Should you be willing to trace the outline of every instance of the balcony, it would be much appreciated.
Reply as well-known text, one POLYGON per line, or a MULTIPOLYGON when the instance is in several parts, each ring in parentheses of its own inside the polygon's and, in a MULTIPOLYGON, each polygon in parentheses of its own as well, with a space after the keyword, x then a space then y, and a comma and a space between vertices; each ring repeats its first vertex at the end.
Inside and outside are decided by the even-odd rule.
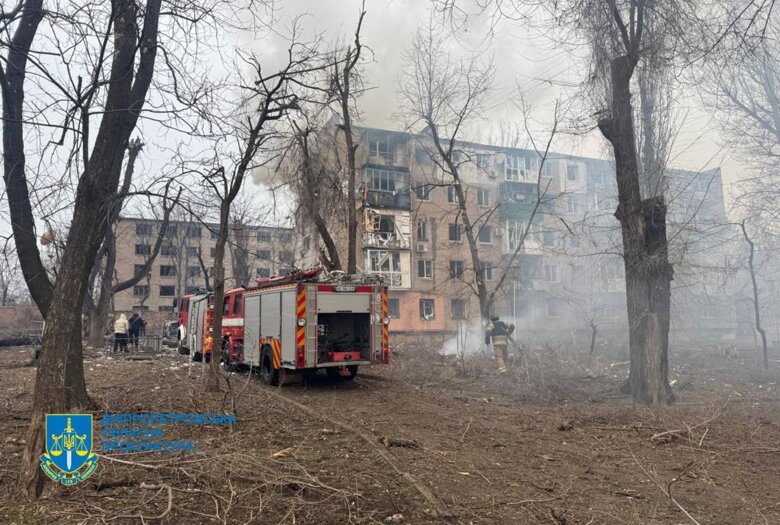
POLYGON ((368 189, 366 194, 365 205, 376 208, 391 208, 396 209, 411 210, 411 198, 409 190, 392 192, 379 190, 372 190, 368 189))
POLYGON ((408 238, 397 233, 385 232, 371 232, 369 233, 364 233, 362 242, 364 247, 369 248, 396 249, 410 249, 410 242, 408 238))

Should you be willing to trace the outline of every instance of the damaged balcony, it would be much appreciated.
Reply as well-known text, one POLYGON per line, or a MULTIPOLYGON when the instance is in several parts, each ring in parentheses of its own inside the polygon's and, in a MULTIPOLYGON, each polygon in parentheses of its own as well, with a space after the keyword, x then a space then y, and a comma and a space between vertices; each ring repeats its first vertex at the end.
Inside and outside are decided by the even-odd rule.
POLYGON ((364 231, 362 241, 364 248, 402 249, 406 250, 410 249, 411 244, 410 239, 409 220, 409 216, 408 212, 382 213, 377 210, 364 209, 364 231))
POLYGON ((366 166, 364 175, 365 191, 364 206, 379 208, 389 208, 411 210, 410 179, 408 170, 402 169, 391 169, 375 166, 366 166))

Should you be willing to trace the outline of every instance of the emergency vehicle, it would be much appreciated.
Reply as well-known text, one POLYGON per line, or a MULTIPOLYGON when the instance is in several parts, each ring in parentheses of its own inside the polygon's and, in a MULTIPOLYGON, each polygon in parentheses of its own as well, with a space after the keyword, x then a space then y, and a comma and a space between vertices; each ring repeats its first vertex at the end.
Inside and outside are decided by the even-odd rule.
MULTIPOLYGON (((259 279, 255 286, 226 291, 223 309, 223 325, 221 333, 222 357, 227 366, 243 365, 259 369, 262 381, 276 385, 284 374, 302 372, 311 373, 324 368, 331 378, 353 379, 359 367, 389 362, 389 325, 387 288, 378 276, 349 276, 339 272, 325 274, 318 268, 279 277, 259 279)), ((213 319, 213 301, 210 296, 196 295, 183 298, 181 307, 187 309, 186 331, 193 359, 198 360, 209 352, 203 347, 213 319)))

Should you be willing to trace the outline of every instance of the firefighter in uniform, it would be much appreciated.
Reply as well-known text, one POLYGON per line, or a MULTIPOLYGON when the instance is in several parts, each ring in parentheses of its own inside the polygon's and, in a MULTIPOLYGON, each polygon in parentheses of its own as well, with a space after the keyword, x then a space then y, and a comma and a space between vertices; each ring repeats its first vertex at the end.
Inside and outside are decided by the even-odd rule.
POLYGON ((492 340, 494 354, 498 367, 498 372, 502 374, 507 372, 506 363, 508 360, 508 349, 509 337, 513 332, 516 327, 512 324, 506 324, 496 315, 492 315, 486 329, 485 344, 490 345, 492 340))

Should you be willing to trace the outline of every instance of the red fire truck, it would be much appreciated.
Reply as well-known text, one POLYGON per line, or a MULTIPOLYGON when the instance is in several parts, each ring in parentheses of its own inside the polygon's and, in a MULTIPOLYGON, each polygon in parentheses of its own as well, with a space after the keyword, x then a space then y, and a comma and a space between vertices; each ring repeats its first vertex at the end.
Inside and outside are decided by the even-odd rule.
MULTIPOLYGON (((221 335, 223 360, 227 366, 243 365, 258 368, 263 382, 277 384, 281 376, 288 373, 326 371, 331 378, 354 379, 359 367, 388 362, 389 349, 388 332, 389 327, 387 287, 376 276, 349 276, 338 273, 322 275, 320 268, 268 279, 259 279, 255 287, 234 289, 226 292, 223 310, 223 325, 221 335)), ((188 298, 188 341, 195 360, 204 354, 203 343, 209 329, 211 314, 199 306, 214 303, 202 295, 188 298)))

